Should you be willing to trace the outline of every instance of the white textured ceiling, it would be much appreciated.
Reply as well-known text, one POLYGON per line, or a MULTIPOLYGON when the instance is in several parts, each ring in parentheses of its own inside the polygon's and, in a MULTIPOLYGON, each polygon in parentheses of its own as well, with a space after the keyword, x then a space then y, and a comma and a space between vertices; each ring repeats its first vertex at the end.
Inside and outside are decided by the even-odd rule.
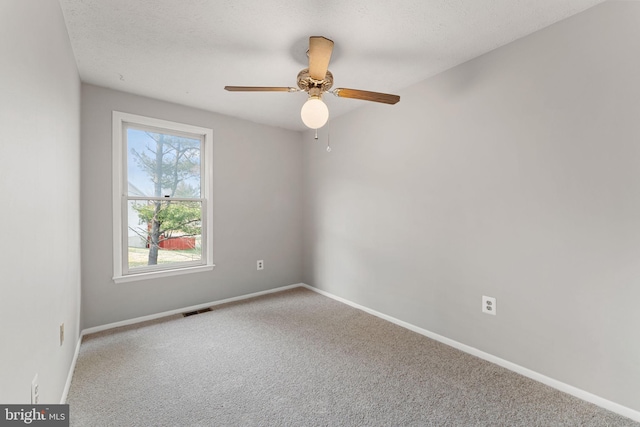
MULTIPOLYGON (((222 89, 226 85, 267 86, 296 86, 296 75, 307 63, 308 36, 322 35, 335 41, 335 47, 329 69, 334 75, 334 86, 392 93, 600 3, 605 0, 276 0, 60 0, 82 81, 88 83, 169 101, 294 130, 305 130, 298 113, 306 98, 306 93, 232 93, 222 89)), ((363 105, 367 102, 325 95, 332 118, 363 105)), ((382 109, 395 107, 380 104, 382 109)))

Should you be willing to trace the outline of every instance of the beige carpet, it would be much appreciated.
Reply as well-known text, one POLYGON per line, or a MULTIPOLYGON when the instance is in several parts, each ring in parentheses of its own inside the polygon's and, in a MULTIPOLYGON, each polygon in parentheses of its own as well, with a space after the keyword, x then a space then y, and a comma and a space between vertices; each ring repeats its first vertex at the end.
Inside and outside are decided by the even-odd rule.
POLYGON ((212 311, 187 317, 173 316, 160 320, 112 330, 84 337, 68 397, 72 426, 596 426, 635 426, 639 424, 497 366, 303 288, 243 301, 214 307, 212 311))

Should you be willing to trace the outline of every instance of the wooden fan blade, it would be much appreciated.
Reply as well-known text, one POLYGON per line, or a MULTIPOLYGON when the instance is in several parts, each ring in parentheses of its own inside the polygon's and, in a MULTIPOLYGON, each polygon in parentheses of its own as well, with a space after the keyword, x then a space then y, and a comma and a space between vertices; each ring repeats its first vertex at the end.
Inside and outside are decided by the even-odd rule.
POLYGON ((309 38, 309 74, 312 79, 317 80, 324 80, 327 73, 328 68, 334 44, 332 40, 319 36, 313 36, 309 38))
POLYGON ((395 104, 400 101, 400 96, 396 95, 383 93, 360 90, 345 88, 338 88, 333 91, 336 96, 342 97, 377 102, 389 104, 395 104))
POLYGON ((237 91, 242 92, 251 91, 255 91, 262 92, 260 91, 273 92, 294 92, 298 90, 291 87, 267 87, 245 86, 225 86, 224 89, 228 91, 237 91))

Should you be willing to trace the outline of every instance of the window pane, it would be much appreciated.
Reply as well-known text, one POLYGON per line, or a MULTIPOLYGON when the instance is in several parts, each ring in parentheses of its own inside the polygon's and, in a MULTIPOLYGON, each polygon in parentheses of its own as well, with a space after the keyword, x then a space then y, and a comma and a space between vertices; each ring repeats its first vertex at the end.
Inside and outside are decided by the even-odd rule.
POLYGON ((159 133, 128 127, 126 135, 127 141, 127 166, 128 196, 137 196, 162 197, 166 196, 187 198, 191 197, 200 198, 201 178, 201 140, 197 138, 191 138, 163 133, 159 133))
POLYGON ((137 200, 128 202, 128 268, 132 269, 156 265, 182 263, 186 262, 200 264, 202 260, 201 233, 202 203, 198 201, 166 201, 137 200))

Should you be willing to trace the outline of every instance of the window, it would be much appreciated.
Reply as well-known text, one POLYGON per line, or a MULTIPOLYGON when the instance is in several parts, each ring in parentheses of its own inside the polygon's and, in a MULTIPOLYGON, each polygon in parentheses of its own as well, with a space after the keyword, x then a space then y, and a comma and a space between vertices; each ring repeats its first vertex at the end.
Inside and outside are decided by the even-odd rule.
POLYGON ((113 111, 113 124, 114 281, 118 283, 155 277, 160 277, 212 269, 212 239, 211 178, 212 130, 189 125, 113 111))

